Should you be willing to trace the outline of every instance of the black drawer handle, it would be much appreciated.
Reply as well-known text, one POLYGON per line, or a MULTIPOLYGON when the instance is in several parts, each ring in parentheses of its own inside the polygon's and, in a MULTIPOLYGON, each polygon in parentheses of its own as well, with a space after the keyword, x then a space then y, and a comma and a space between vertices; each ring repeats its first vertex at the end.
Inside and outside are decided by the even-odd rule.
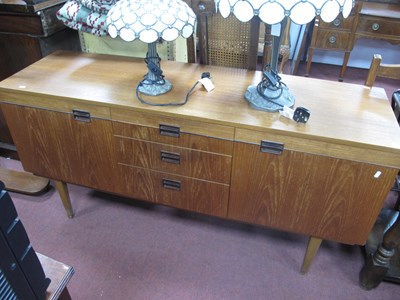
POLYGON ((161 135, 169 136, 174 137, 180 137, 180 128, 176 126, 167 125, 163 124, 160 124, 159 127, 159 131, 161 135))
POLYGON ((73 109, 72 111, 74 120, 84 122, 91 122, 91 119, 90 112, 85 111, 81 110, 73 109))
POLYGON ((180 164, 181 160, 180 159, 180 154, 178 153, 174 153, 163 151, 160 152, 160 157, 162 161, 173 164, 180 164))
POLYGON ((283 143, 275 142, 270 141, 262 140, 260 146, 260 151, 263 153, 278 154, 282 154, 282 153, 284 149, 284 145, 283 143))
POLYGON ((162 179, 162 183, 163 187, 167 189, 171 189, 176 191, 180 191, 181 189, 181 182, 179 181, 166 179, 162 179))

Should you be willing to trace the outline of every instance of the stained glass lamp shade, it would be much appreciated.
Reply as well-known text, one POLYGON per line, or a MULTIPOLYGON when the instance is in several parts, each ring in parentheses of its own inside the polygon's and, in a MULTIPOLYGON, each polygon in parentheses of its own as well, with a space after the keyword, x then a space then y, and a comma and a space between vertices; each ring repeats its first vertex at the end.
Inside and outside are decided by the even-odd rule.
POLYGON ((148 68, 148 72, 143 80, 139 83, 138 90, 142 93, 148 95, 158 95, 166 93, 172 88, 172 84, 168 80, 164 79, 160 65, 160 59, 157 53, 156 43, 161 39, 167 41, 172 41, 180 36, 187 38, 193 34, 196 24, 196 16, 190 7, 184 2, 180 0, 163 0, 159 1, 145 0, 121 0, 115 4, 109 12, 106 21, 108 33, 113 38, 119 37, 128 42, 138 39, 148 44, 148 51, 145 60, 148 68))
MULTIPOLYGON (((288 19, 300 25, 306 24, 310 22, 318 15, 324 22, 332 22, 341 12, 344 18, 348 17, 354 4, 354 0, 215 0, 216 6, 222 16, 226 19, 232 12, 241 22, 248 22, 255 16, 259 17, 263 22, 271 25, 281 23, 281 30, 283 30, 288 19)), ((249 86, 245 94, 245 98, 254 108, 273 112, 274 111, 282 110, 284 106, 292 107, 295 101, 294 97, 289 90, 280 80, 281 79, 277 73, 277 65, 279 52, 280 36, 273 38, 273 48, 271 60, 268 68, 264 70, 264 74, 262 82, 256 86, 249 86)))

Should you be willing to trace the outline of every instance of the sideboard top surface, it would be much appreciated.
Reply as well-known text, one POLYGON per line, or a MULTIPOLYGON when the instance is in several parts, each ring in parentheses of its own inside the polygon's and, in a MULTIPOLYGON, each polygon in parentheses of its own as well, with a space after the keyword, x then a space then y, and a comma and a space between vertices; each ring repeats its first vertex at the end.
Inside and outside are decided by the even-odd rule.
POLYGON ((400 5, 396 4, 381 3, 367 2, 363 2, 360 12, 360 14, 365 15, 381 17, 389 18, 398 19, 400 18, 400 5))
POLYGON ((135 87, 147 71, 144 60, 135 58, 73 52, 55 52, 12 76, 0 82, 0 102, 21 104, 32 96, 35 100, 35 106, 44 108, 51 102, 52 108, 57 107, 57 99, 61 100, 59 110, 63 110, 62 102, 69 101, 77 103, 94 104, 98 106, 120 108, 142 112, 150 112, 167 116, 195 120, 253 130, 343 145, 362 147, 398 154, 399 159, 392 164, 400 166, 400 130, 390 106, 385 91, 381 88, 370 88, 360 85, 293 76, 282 74, 282 78, 296 98, 295 107, 302 106, 311 110, 311 116, 307 124, 296 123, 275 113, 271 113, 255 110, 249 107, 243 96, 248 85, 257 84, 261 78, 261 72, 168 61, 162 61, 161 66, 167 79, 173 83, 173 89, 165 95, 146 99, 153 101, 182 101, 189 90, 205 71, 209 71, 216 88, 208 94, 200 85, 195 89, 186 105, 175 107, 158 107, 141 104, 136 98, 135 87))

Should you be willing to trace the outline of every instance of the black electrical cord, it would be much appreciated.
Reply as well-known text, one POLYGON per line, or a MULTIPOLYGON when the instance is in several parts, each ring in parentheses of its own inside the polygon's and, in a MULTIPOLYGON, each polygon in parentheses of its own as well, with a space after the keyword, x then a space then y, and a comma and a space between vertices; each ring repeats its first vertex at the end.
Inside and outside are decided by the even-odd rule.
POLYGON ((283 105, 273 100, 279 99, 281 96, 283 92, 283 86, 287 87, 286 86, 281 80, 281 78, 277 73, 276 71, 270 70, 270 66, 266 65, 263 70, 263 77, 262 79, 257 86, 257 91, 260 97, 281 107, 283 107, 283 105), (264 93, 266 90, 273 91, 271 92, 279 91, 279 94, 277 96, 271 97, 266 96, 264 93))
MULTIPOLYGON (((158 106, 181 106, 187 103, 189 99, 190 95, 198 84, 200 82, 198 81, 196 82, 189 91, 186 95, 184 100, 180 102, 160 103, 156 103, 147 101, 143 99, 140 95, 139 87, 144 84, 145 79, 140 82, 136 88, 136 95, 140 102, 147 105, 158 106)), ((158 84, 156 81, 154 84, 158 84)), ((153 83, 148 83, 151 84, 153 83)))

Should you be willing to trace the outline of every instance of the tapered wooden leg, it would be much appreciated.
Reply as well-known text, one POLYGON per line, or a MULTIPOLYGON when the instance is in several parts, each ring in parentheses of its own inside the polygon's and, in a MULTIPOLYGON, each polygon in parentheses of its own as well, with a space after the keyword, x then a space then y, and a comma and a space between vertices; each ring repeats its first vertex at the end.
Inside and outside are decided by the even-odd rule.
POLYGON ((349 50, 348 52, 345 52, 344 58, 342 66, 339 77, 339 81, 342 82, 344 77, 345 71, 346 73, 347 65, 349 60, 350 54, 349 50))
POLYGON ((68 188, 66 183, 61 181, 55 181, 56 188, 59 194, 63 205, 66 211, 69 218, 73 218, 75 216, 74 215, 68 191, 68 188))
POLYGON ((306 72, 305 76, 308 77, 309 77, 311 66, 312 61, 313 53, 314 48, 312 48, 310 47, 308 51, 308 55, 307 62, 306 72))
POLYGON ((301 273, 303 274, 307 273, 312 262, 321 244, 322 240, 322 239, 317 238, 313 237, 310 237, 307 248, 304 258, 303 263, 301 269, 301 273))

